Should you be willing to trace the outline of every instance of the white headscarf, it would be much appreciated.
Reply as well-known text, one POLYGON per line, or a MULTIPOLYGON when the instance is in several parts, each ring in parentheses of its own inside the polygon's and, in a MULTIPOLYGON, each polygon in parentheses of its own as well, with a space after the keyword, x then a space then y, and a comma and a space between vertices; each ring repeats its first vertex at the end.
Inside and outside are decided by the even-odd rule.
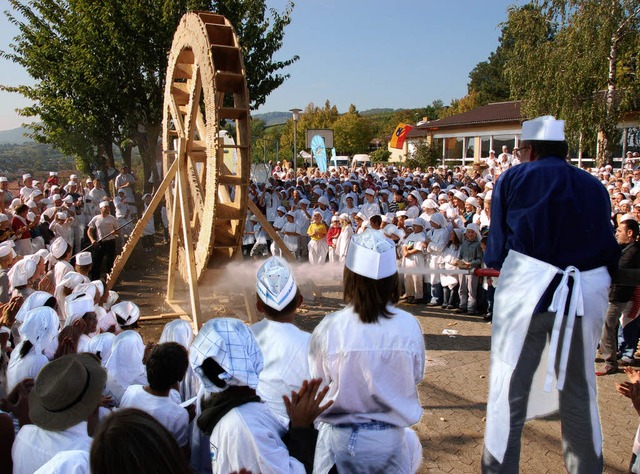
POLYGON ((36 291, 27 297, 18 311, 16 315, 16 321, 23 322, 26 315, 30 310, 43 306, 49 299, 53 297, 50 293, 43 291, 36 291))
POLYGON ((158 342, 160 344, 168 342, 175 342, 181 344, 188 351, 194 338, 194 333, 191 324, 184 320, 180 319, 176 319, 166 324, 158 342))
POLYGON ((248 386, 255 389, 257 387, 259 375, 263 368, 263 357, 259 347, 252 333, 242 321, 234 318, 216 318, 206 322, 203 326, 193 342, 189 352, 190 364, 200 380, 205 390, 211 393, 218 393, 224 390, 218 387, 203 374, 202 365, 205 359, 212 358, 226 371, 218 376, 229 385, 238 386, 248 386))
POLYGON ((97 335, 90 339, 86 347, 86 351, 98 355, 101 359, 101 363, 104 368, 111 355, 116 335, 112 333, 105 332, 97 335))
POLYGON ((22 340, 29 340, 33 345, 37 354, 44 353, 48 358, 52 358, 57 348, 58 342, 58 338, 59 322, 57 313, 51 308, 47 307, 41 307, 30 310, 25 316, 24 320, 19 329, 22 340))
POLYGON ((105 367, 122 387, 126 389, 130 385, 146 379, 146 369, 142 361, 144 356, 145 347, 141 336, 136 332, 132 330, 128 330, 117 335, 114 341, 111 354, 105 365, 105 367))

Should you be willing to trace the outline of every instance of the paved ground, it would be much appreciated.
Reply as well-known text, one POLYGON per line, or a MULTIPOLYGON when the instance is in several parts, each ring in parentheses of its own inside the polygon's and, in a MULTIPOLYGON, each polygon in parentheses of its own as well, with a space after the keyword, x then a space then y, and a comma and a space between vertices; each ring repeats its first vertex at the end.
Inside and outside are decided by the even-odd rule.
MULTIPOLYGON (((416 428, 424 447, 424 460, 420 473, 454 473, 479 472, 484 430, 489 368, 491 326, 478 317, 452 314, 438 309, 402 305, 419 319, 425 336, 428 363, 424 382, 419 387, 425 415, 416 428), (442 333, 446 329, 458 331, 453 337, 442 333)), ((638 419, 629 402, 615 392, 615 383, 625 380, 624 374, 598 378, 599 402, 603 427, 605 471, 609 473, 621 473, 626 472, 638 419)), ((559 420, 553 419, 528 422, 524 430, 521 463, 521 473, 565 473, 562 460, 559 420)), ((167 269, 163 265, 148 267, 149 263, 144 262, 123 277, 117 288, 125 299, 131 298, 139 302, 144 315, 157 314, 168 310, 161 305, 167 269)), ((304 305, 299 318, 299 326, 311 331, 324 314, 341 307, 341 295, 336 288, 324 287, 322 296, 304 305)), ((242 301, 236 296, 225 295, 219 307, 210 306, 212 315, 237 315, 242 312, 242 301)), ((142 331, 146 339, 157 339, 165 321, 144 321, 142 331)))

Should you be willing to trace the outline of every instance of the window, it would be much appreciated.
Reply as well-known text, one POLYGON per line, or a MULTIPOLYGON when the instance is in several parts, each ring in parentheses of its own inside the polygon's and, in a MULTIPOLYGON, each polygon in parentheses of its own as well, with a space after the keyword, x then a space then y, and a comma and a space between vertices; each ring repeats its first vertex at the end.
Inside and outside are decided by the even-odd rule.
POLYGON ((461 159, 463 150, 463 138, 459 137, 453 138, 445 138, 445 159, 461 159))

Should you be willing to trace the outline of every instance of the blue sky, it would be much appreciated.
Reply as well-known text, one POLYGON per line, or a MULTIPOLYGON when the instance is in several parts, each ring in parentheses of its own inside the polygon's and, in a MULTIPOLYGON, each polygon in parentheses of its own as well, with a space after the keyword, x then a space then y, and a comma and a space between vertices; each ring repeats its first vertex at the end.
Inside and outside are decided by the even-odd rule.
MULTIPOLYGON (((497 45, 500 32, 499 24, 505 20, 507 7, 513 4, 522 5, 524 0, 406 0, 402 2, 375 0, 298 0, 293 12, 293 20, 286 31, 283 47, 276 57, 287 58, 297 54, 301 59, 286 71, 292 76, 270 96, 258 112, 285 111, 295 107, 303 109, 311 102, 321 106, 328 100, 344 113, 353 102, 359 110, 374 108, 415 108, 425 106, 437 98, 446 102, 465 95, 469 72, 480 61, 486 60, 497 45)), ((17 128, 23 121, 14 110, 29 104, 21 96, 0 91, 0 130, 17 128)), ((30 84, 30 78, 19 66, 0 58, 0 85, 30 84)), ((5 50, 17 32, 3 14, 0 19, 0 50, 5 50)), ((268 0, 268 4, 282 11, 286 0, 268 0)), ((0 0, 0 8, 3 12, 9 8, 8 0, 0 0)))

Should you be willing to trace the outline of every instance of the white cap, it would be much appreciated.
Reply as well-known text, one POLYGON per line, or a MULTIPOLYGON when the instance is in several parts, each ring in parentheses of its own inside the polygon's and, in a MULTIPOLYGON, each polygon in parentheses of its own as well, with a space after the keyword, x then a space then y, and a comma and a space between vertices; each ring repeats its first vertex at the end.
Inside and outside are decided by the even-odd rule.
POLYGON ((65 202, 69 204, 73 203, 73 197, 71 195, 67 195, 63 200, 65 202))
POLYGON ((70 177, 71 180, 77 179, 77 175, 75 174, 71 174, 70 177))
POLYGON ((436 209, 438 206, 436 202, 432 199, 425 199, 422 204, 421 207, 424 209, 436 209))
POLYGON ((366 194, 370 195, 375 196, 375 191, 373 189, 369 188, 367 188, 365 192, 365 194, 366 194))
POLYGON ((1 245, 0 248, 0 258, 3 258, 7 256, 12 253, 12 249, 10 246, 6 245, 1 245))
POLYGON ((34 222, 36 219, 36 214, 32 212, 28 212, 27 215, 27 220, 30 222, 34 222))
POLYGON ((346 221, 350 221, 349 215, 346 213, 342 213, 341 215, 340 213, 339 219, 346 221))
POLYGON ((297 289, 291 269, 284 259, 277 257, 271 257, 258 269, 257 276, 256 287, 258 296, 263 303, 276 310, 280 311, 286 307, 294 298, 297 292, 297 289))
MULTIPOLYGON (((39 189, 35 189, 30 195, 31 199, 32 199, 43 194, 41 190, 39 189)), ((37 183, 35 180, 34 183, 37 183)))
POLYGON ((332 222, 336 222, 340 220, 340 217, 337 215, 333 215, 331 219, 332 222))
POLYGON ((0 177, 0 182, 8 182, 8 178, 3 176, 0 177))
POLYGON ((90 252, 81 252, 76 255, 76 263, 79 265, 88 265, 92 263, 92 256, 90 252))
POLYGON ((421 226, 423 229, 426 228, 427 224, 427 222, 423 219, 418 217, 413 219, 412 226, 421 226))
POLYGON ((479 203, 477 199, 474 197, 470 197, 465 200, 466 203, 471 205, 475 207, 476 209, 479 207, 479 203))
POLYGON ((403 210, 401 210, 396 212, 396 217, 405 217, 407 216, 407 212, 403 210))
POLYGON ((111 310, 115 315, 120 317, 124 322, 123 326, 129 326, 135 323, 139 319, 140 315, 140 311, 137 305, 130 301, 123 301, 116 304, 111 307, 111 310))
POLYGON ((564 130, 564 126, 565 122, 562 120, 557 120, 552 116, 542 116, 531 120, 523 122, 521 140, 524 141, 565 141, 564 130))
POLYGON ((88 184, 93 182, 91 178, 88 178, 84 181, 88 184))
POLYGON ((50 171, 49 174, 49 176, 54 177, 52 176, 57 176, 58 174, 58 172, 56 171, 50 171))
POLYGON ((52 195, 52 201, 60 200, 62 199, 60 194, 56 194, 52 195))
POLYGON ((24 173, 22 177, 23 181, 24 181, 28 179, 31 179, 32 177, 32 175, 28 173, 25 174, 24 173))
POLYGON ((345 264, 347 268, 355 273, 368 278, 379 280, 390 276, 397 272, 395 245, 384 236, 382 232, 371 229, 366 229, 363 233, 354 235, 349 246, 346 258, 345 264))
POLYGON ((57 211, 56 216, 57 219, 66 220, 68 216, 67 213, 63 212, 58 212, 57 211))
POLYGON ((99 205, 99 208, 108 207, 109 207, 109 202, 107 201, 101 201, 99 205))
POLYGON ((322 204, 328 207, 329 205, 329 201, 327 197, 326 196, 322 196, 318 199, 318 203, 322 204))
POLYGON ((50 251, 54 258, 59 259, 64 255, 67 250, 68 246, 67 242, 61 237, 57 237, 50 245, 50 251))

